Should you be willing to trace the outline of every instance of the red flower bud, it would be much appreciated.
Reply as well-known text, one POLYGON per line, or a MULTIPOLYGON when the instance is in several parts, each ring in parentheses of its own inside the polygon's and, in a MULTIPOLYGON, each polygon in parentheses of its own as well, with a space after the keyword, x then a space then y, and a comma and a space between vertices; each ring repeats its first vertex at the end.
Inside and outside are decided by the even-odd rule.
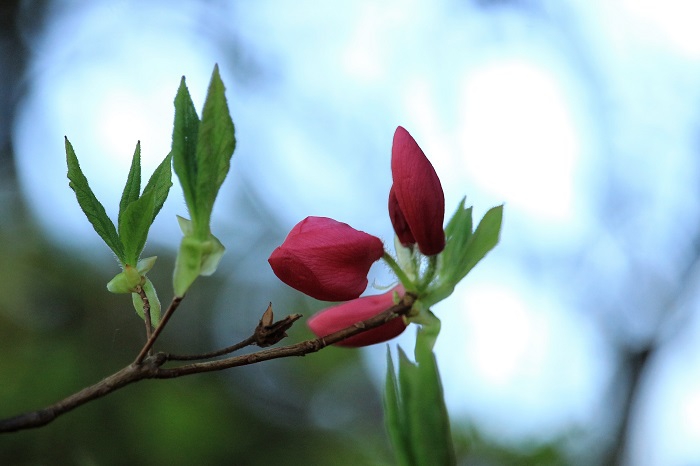
POLYGON ((441 252, 445 245, 445 236, 443 228, 444 214, 444 193, 439 179, 432 165, 414 139, 403 127, 399 126, 396 130, 393 141, 391 165, 393 182, 389 198, 389 211, 393 226, 401 243, 407 246, 416 242, 421 252, 426 255, 434 255, 441 252))
MULTIPOLYGON (((379 295, 363 297, 320 311, 308 320, 308 325, 314 334, 319 337, 323 337, 372 317, 388 309, 394 304, 393 297, 394 291, 400 295, 404 294, 404 289, 400 284, 389 291, 379 295)), ((382 325, 336 343, 337 346, 355 347, 366 346, 386 341, 399 335, 405 330, 406 324, 402 317, 397 317, 382 325)))
POLYGON ((389 194, 389 202, 388 206, 390 219, 394 229, 401 243, 405 246, 415 244, 416 241, 399 206, 393 186, 392 187, 389 194))
POLYGON ((383 244, 379 238, 354 229, 348 225, 329 218, 321 217, 307 217, 293 228, 281 246, 275 249, 268 260, 276 276, 286 284, 316 299, 328 301, 343 301, 357 298, 366 288, 368 283, 367 274, 372 264, 381 258, 384 252, 383 244))

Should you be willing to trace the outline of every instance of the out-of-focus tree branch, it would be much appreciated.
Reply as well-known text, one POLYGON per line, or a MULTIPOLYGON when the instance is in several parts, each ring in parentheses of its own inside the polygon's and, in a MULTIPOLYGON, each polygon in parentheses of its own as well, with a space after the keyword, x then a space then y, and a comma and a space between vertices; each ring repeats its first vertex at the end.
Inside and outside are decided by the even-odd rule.
MULTIPOLYGON (((286 357, 301 356, 316 352, 330 345, 350 337, 377 327, 409 311, 415 298, 407 293, 399 303, 375 316, 322 338, 311 339, 295 344, 261 350, 248 354, 228 357, 220 360, 210 361, 200 361, 229 353, 250 345, 268 346, 286 338, 286 332, 296 320, 300 318, 300 314, 293 314, 277 322, 273 321, 271 307, 266 311, 252 335, 236 345, 217 351, 200 355, 184 356, 176 356, 161 352, 139 358, 133 363, 97 383, 82 390, 48 407, 9 418, 0 421, 0 433, 4 433, 40 427, 49 423, 59 416, 93 400, 103 397, 134 382, 146 379, 166 379, 207 372, 217 371, 286 357), (167 362, 179 360, 201 360, 197 362, 170 368, 163 367, 167 362)), ((159 333, 154 333, 139 354, 147 354, 159 333)))

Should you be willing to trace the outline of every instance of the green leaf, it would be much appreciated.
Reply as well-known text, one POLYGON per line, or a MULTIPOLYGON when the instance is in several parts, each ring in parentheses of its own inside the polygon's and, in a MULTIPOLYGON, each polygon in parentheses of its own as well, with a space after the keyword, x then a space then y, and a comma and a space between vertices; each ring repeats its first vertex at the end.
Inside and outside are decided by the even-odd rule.
POLYGON ((420 427, 420 412, 416 412, 416 408, 420 406, 420 395, 415 392, 416 384, 415 382, 417 366, 410 361, 403 350, 399 346, 398 350, 399 356, 399 364, 398 377, 401 406, 403 413, 404 426, 403 429, 408 435, 408 444, 412 465, 421 466, 416 455, 416 441, 421 441, 419 437, 420 427))
POLYGON ((408 428, 406 420, 403 414, 399 390, 398 383, 389 347, 387 345, 387 371, 385 385, 384 405, 385 423, 399 466, 412 466, 414 463, 412 457, 412 451, 410 441, 410 432, 408 428))
POLYGON ((72 146, 68 139, 65 137, 65 145, 68 171, 67 175, 70 181, 69 186, 74 190, 78 202, 81 208, 97 233, 113 252, 121 263, 125 264, 125 256, 123 248, 115 227, 113 223, 107 215, 103 206, 97 199, 89 186, 88 182, 81 169, 76 155, 72 146))
POLYGON ((498 244, 500 237, 500 231, 502 222, 503 204, 490 209, 484 216, 474 232, 469 238, 463 247, 462 258, 463 261, 458 273, 455 278, 457 283, 490 251, 498 244))
POLYGON ((443 389, 435 357, 432 348, 435 336, 421 328, 418 332, 415 350, 416 365, 410 377, 411 389, 420 396, 414 397, 414 405, 408 408, 415 418, 411 421, 414 427, 413 450, 416 457, 416 465, 452 465, 456 464, 447 409, 444 400, 443 389))
POLYGON ((120 222, 122 216, 128 205, 137 200, 140 194, 141 178, 141 172, 140 141, 138 141, 134 152, 130 169, 127 179, 126 184, 121 197, 119 208, 118 222, 120 222))
POLYGON ((193 211, 195 209, 196 191, 198 169, 196 156, 200 121, 185 83, 185 79, 183 76, 174 102, 175 108, 175 114, 171 155, 173 160, 173 168, 180 181, 187 206, 193 221, 198 213, 193 211))
POLYGON ((230 114, 225 95, 225 88, 219 73, 218 64, 213 71, 203 110, 197 143, 196 153, 197 163, 197 176, 195 197, 197 214, 198 219, 193 216, 196 233, 202 240, 208 235, 211 212, 219 190, 230 168, 230 161, 235 148, 235 129, 230 114))
POLYGON ((124 248, 124 253, 125 263, 136 267, 140 255, 145 245, 150 227, 154 217, 153 213, 155 208, 155 190, 151 190, 136 201, 130 203, 120 218, 119 225, 119 236, 124 248))
POLYGON ((171 154, 168 154, 155 170, 144 189, 143 196, 145 196, 153 192, 154 198, 154 207, 153 216, 151 220, 151 225, 161 209, 168 196, 172 184, 171 175, 171 164, 172 158, 171 154))
POLYGON ((454 215, 450 220, 445 230, 446 234, 446 245, 439 257, 438 279, 432 284, 427 292, 421 299, 427 308, 451 295, 455 287, 491 249, 495 247, 499 240, 502 218, 503 206, 493 207, 486 213, 474 232, 472 232, 472 207, 464 208, 464 198, 454 215))
POLYGON ((461 200, 461 201, 455 213, 448 223, 445 229, 446 238, 450 243, 448 247, 447 243, 445 248, 449 252, 460 251, 470 238, 472 233, 472 207, 465 208, 466 197, 461 200))
POLYGON ((398 386, 395 379, 387 375, 386 391, 387 405, 396 412, 387 411, 387 416, 391 415, 390 433, 393 432, 392 441, 400 463, 413 466, 452 465, 456 464, 447 410, 445 405, 442 386, 435 358, 431 348, 435 335, 419 332, 416 342, 416 363, 411 362, 403 351, 399 347, 399 365, 398 386))

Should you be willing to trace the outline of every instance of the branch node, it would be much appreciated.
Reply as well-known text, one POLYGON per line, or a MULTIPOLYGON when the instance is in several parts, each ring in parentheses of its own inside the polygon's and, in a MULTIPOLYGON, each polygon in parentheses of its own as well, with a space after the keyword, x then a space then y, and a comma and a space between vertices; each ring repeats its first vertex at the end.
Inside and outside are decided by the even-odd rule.
POLYGON ((288 316, 280 321, 274 322, 274 316, 272 308, 272 303, 270 303, 260 319, 259 323, 254 332, 253 337, 256 345, 260 347, 266 347, 276 344, 287 336, 286 331, 293 325, 295 321, 303 316, 300 314, 293 314, 288 316))

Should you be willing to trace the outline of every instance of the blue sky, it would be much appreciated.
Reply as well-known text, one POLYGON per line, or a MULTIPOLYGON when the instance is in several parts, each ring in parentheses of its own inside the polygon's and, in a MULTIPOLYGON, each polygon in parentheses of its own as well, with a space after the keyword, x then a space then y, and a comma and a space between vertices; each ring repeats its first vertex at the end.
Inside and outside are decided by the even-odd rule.
MULTIPOLYGON (((497 438, 545 440, 564 429, 575 429, 600 415, 616 362, 604 332, 618 325, 634 339, 648 331, 632 314, 658 297, 644 294, 650 283, 678 280, 676 261, 692 248, 691 233, 699 228, 695 198, 699 86, 700 36, 691 18, 699 17, 685 2, 579 1, 536 3, 533 9, 502 6, 477 8, 468 3, 412 1, 283 2, 269 0, 202 7, 196 2, 90 2, 59 2, 44 35, 34 40, 31 89, 14 132, 21 185, 38 220, 63 244, 109 256, 81 214, 64 177, 63 135, 68 135, 97 194, 113 217, 134 145, 140 139, 145 172, 151 172, 169 149, 173 98, 182 74, 199 109, 213 64, 220 62, 239 141, 231 175, 241 174, 288 228, 307 215, 327 215, 377 235, 391 245, 392 231, 386 212, 391 138, 396 125, 406 126, 432 161, 444 185, 448 216, 465 194, 479 219, 490 206, 506 203, 502 243, 436 311, 444 326, 437 350, 450 409, 457 418, 469 417, 497 438), (615 297, 623 276, 631 270, 630 249, 654 267, 650 282, 640 277, 639 294, 619 296, 601 307, 630 306, 610 317, 571 290, 599 287, 601 297, 615 297), (622 242, 606 228, 610 217, 631 234, 622 242), (606 192, 624 191, 620 205, 600 205, 606 192), (621 214, 601 216, 602 207, 621 214)), ((700 461, 700 373, 697 320, 694 316, 658 356, 636 420, 630 462, 637 465, 686 464, 700 461)), ((173 218, 186 213, 175 189, 155 225, 156 241, 175 247, 179 239, 173 218)), ((381 381, 384 348, 366 349, 367 361, 381 381)), ((698 293, 692 288, 672 302, 680 309, 696 309, 698 293)), ((224 195, 215 208, 214 223, 231 224, 224 195)), ((379 284, 388 281, 385 269, 375 268, 372 276, 379 284)))

